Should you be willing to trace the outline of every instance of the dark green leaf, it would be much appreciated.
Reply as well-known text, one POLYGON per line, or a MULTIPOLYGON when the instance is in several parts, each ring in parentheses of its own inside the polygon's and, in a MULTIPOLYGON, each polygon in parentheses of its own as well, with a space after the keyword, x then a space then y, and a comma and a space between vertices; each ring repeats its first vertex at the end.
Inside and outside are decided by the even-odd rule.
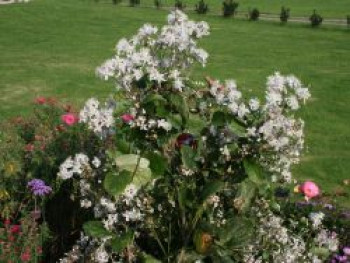
POLYGON ((181 152, 182 160, 183 164, 189 169, 194 170, 196 169, 196 164, 195 160, 196 154, 195 150, 193 150, 190 146, 184 145, 181 148, 181 152))
POLYGON ((83 226, 83 228, 86 234, 92 237, 96 238, 100 238, 105 237, 111 235, 104 227, 102 222, 100 221, 87 221, 83 226))
POLYGON ((171 93, 169 96, 169 101, 171 104, 180 115, 182 119, 182 123, 184 127, 186 127, 189 117, 189 110, 188 105, 185 99, 182 95, 174 93, 171 93))
POLYGON ((252 160, 244 160, 243 163, 245 170, 246 174, 247 174, 249 179, 256 184, 258 184, 258 185, 262 183, 264 178, 263 177, 264 175, 262 167, 254 161, 252 160))
POLYGON ((167 168, 168 162, 167 164, 167 159, 157 152, 150 152, 146 154, 147 159, 150 161, 150 168, 152 172, 152 175, 153 177, 158 176, 162 176, 166 170, 167 168))
POLYGON ((127 185, 131 183, 132 181, 132 176, 131 172, 126 170, 122 170, 122 171, 118 173, 114 172, 109 172, 106 176, 103 183, 105 190, 110 194, 114 196, 119 195, 123 193, 127 185))
POLYGON ((225 125, 227 120, 226 118, 226 114, 224 112, 220 111, 216 111, 216 113, 215 111, 212 117, 212 120, 211 121, 213 125, 218 126, 223 126, 225 125))
POLYGON ((126 232, 119 236, 114 236, 111 240, 110 242, 112 250, 117 253, 121 252, 125 247, 133 241, 133 237, 134 235, 133 231, 130 230, 126 232))
POLYGON ((216 193, 221 191, 225 184, 221 181, 214 181, 212 182, 207 182, 203 189, 201 196, 201 199, 204 203, 207 198, 216 193))

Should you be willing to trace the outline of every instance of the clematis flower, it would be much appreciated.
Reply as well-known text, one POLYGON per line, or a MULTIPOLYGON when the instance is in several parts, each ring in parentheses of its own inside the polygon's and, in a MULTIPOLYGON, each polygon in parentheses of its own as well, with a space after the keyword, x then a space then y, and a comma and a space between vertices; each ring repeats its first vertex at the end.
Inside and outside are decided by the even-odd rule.
POLYGON ((181 148, 184 145, 186 145, 191 147, 195 149, 196 147, 197 149, 197 142, 192 134, 187 133, 183 133, 179 135, 176 140, 176 144, 175 144, 177 148, 181 148))
POLYGON ((76 115, 71 113, 69 113, 62 115, 61 118, 64 123, 69 126, 70 126, 74 125, 77 121, 78 123, 78 117, 76 115))

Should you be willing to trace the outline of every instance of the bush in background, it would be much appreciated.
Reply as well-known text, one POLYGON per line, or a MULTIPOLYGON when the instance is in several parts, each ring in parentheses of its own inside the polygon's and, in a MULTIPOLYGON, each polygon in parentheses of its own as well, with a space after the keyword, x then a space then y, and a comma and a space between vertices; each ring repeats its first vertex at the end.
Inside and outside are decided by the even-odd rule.
POLYGON ((197 3, 199 4, 196 4, 195 9, 198 14, 206 14, 208 11, 208 5, 203 1, 205 0, 201 0, 197 3))
POLYGON ((257 21, 259 19, 260 13, 258 9, 256 8, 251 9, 253 10, 249 10, 248 17, 249 15, 249 20, 252 21, 257 21))
POLYGON ((239 5, 238 3, 233 1, 234 0, 225 0, 223 3, 223 16, 226 17, 234 16, 235 12, 239 5))
POLYGON ((313 27, 317 27, 321 25, 323 20, 323 17, 315 12, 317 11, 315 10, 314 10, 312 15, 311 15, 309 19, 311 23, 312 28, 313 27))
POLYGON ((290 16, 290 9, 288 8, 282 7, 281 10, 280 16, 280 20, 282 23, 286 23, 288 20, 290 16))
POLYGON ((176 9, 180 10, 184 10, 186 6, 183 2, 184 1, 179 0, 175 0, 175 5, 174 5, 176 9))
POLYGON ((132 7, 139 5, 140 5, 140 0, 129 0, 129 5, 132 7))
POLYGON ((161 8, 161 0, 155 0, 154 3, 156 8, 159 9, 161 8))

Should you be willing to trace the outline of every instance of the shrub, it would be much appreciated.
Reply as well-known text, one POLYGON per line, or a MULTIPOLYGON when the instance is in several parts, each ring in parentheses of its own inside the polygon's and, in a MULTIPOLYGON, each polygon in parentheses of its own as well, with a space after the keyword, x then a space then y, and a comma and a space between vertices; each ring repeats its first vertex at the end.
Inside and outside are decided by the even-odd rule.
POLYGON ((174 7, 179 10, 184 10, 186 6, 183 2, 182 0, 175 0, 175 2, 174 7))
POLYGON ((123 0, 112 0, 112 3, 116 5, 122 1, 123 0))
POLYGON ((132 7, 139 5, 140 5, 140 0, 129 0, 129 5, 132 7))
POLYGON ((248 14, 249 18, 249 20, 253 21, 257 21, 259 19, 260 13, 258 9, 256 8, 251 9, 253 10, 249 10, 248 14))
POLYGON ((311 23, 312 28, 313 27, 317 27, 321 25, 323 20, 322 16, 316 13, 316 10, 314 10, 312 15, 311 15, 309 19, 311 23))
POLYGON ((280 16, 280 20, 282 23, 286 23, 288 20, 290 16, 290 9, 288 8, 282 7, 281 10, 280 16))
POLYGON ((225 0, 223 3, 223 16, 226 17, 234 16, 235 14, 235 12, 239 5, 238 3, 233 1, 234 0, 225 0))
POLYGON ((199 4, 196 4, 195 9, 198 14, 206 14, 208 11, 208 5, 203 1, 205 0, 201 0, 197 3, 199 4))
POLYGON ((347 21, 347 26, 350 27, 350 15, 349 15, 346 17, 347 21))
POLYGON ((161 0, 155 0, 154 3, 156 8, 159 9, 161 8, 161 0))

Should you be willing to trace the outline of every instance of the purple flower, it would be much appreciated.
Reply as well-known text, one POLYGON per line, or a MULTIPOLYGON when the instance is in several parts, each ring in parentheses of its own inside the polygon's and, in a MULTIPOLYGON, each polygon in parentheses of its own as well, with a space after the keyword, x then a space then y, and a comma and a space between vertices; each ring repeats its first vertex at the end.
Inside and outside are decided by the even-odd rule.
POLYGON ((43 180, 39 179, 33 179, 29 182, 28 182, 27 186, 30 187, 31 190, 34 195, 39 196, 44 196, 48 194, 52 191, 52 188, 49 186, 45 185, 45 183, 43 180))
POLYGON ((343 253, 348 256, 350 256, 350 246, 345 247, 343 249, 343 253))

